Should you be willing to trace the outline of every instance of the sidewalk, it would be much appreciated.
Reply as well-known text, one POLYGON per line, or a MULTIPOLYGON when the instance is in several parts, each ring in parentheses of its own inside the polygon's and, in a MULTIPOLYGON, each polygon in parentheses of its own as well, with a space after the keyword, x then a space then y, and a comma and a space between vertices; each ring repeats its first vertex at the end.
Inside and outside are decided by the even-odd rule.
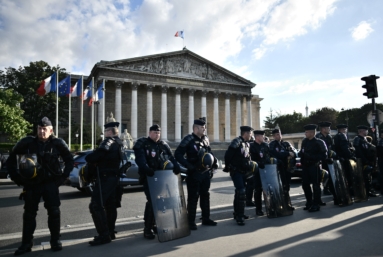
MULTIPOLYGON (((218 227, 210 227, 198 225, 198 231, 192 231, 190 236, 164 243, 160 243, 156 240, 147 240, 143 238, 142 230, 135 230, 119 232, 116 240, 109 244, 95 247, 90 247, 88 243, 92 238, 75 239, 68 241, 63 241, 64 249, 60 252, 53 253, 49 248, 49 242, 34 247, 32 252, 23 256, 53 256, 57 257, 66 256, 164 256, 170 257, 191 256, 306 256, 312 257, 335 256, 383 256, 383 245, 381 239, 383 223, 383 197, 379 197, 363 203, 357 203, 343 208, 335 206, 331 203, 322 208, 320 212, 312 213, 305 212, 301 207, 297 208, 292 216, 273 219, 265 217, 251 217, 246 222, 245 226, 238 226, 233 219, 229 217, 218 219, 218 227)), ((15 249, 0 250, 0 256, 12 256, 15 249)))

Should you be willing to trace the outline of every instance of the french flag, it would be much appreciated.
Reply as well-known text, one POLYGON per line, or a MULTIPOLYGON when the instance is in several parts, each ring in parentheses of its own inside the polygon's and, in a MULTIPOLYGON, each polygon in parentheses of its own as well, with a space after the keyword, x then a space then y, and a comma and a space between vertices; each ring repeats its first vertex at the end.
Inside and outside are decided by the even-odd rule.
POLYGON ((41 96, 44 96, 50 92, 56 92, 57 88, 57 73, 55 72, 54 74, 42 81, 39 87, 36 91, 37 94, 41 96))
POLYGON ((77 97, 81 96, 82 86, 82 80, 81 77, 71 89, 71 97, 77 97))
POLYGON ((184 39, 184 31, 177 31, 175 35, 175 37, 180 37, 184 39))
POLYGON ((90 81, 89 85, 87 87, 83 92, 82 98, 84 102, 86 100, 90 97, 92 97, 92 81, 90 81))
POLYGON ((91 98, 88 104, 88 106, 91 106, 93 102, 96 102, 103 98, 103 84, 101 84, 94 96, 91 98))

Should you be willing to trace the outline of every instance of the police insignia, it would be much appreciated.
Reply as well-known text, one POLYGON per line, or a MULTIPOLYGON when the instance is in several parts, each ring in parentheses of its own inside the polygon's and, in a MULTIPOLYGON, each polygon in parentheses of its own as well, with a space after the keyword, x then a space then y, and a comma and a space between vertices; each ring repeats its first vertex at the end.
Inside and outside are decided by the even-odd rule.
POLYGON ((262 159, 263 157, 263 153, 261 151, 259 154, 262 159))
POLYGON ((194 148, 197 152, 198 150, 198 149, 196 145, 194 145, 194 148))
POLYGON ((151 153, 152 157, 155 157, 156 155, 156 153, 153 149, 151 153))
POLYGON ((279 148, 276 148, 276 151, 279 152, 279 148))

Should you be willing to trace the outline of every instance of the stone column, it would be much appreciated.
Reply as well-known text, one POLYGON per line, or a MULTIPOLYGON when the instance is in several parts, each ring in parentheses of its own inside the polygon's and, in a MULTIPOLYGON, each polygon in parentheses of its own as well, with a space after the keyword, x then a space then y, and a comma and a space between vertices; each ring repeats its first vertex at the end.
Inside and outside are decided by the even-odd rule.
POLYGON ((153 108, 152 95, 153 85, 149 84, 150 85, 147 85, 147 112, 146 119, 146 134, 149 130, 149 129, 153 124, 153 108))
POLYGON ((189 113, 188 118, 189 122, 187 130, 187 133, 191 132, 195 117, 194 116, 194 94, 195 90, 193 89, 189 89, 189 113))
POLYGON ((252 96, 250 95, 246 97, 247 103, 247 114, 248 126, 252 127, 252 111, 251 100, 252 96))
POLYGON ((167 93, 168 87, 166 86, 162 86, 162 90, 161 107, 161 125, 160 123, 161 129, 161 139, 165 141, 169 140, 167 138, 167 93))
POLYGON ((231 94, 230 93, 226 93, 225 96, 225 140, 226 142, 230 142, 231 140, 231 134, 230 117, 230 98, 231 94))
POLYGON ((213 120, 214 128, 214 133, 213 138, 215 142, 219 142, 219 108, 218 101, 219 91, 215 91, 214 94, 214 116, 213 120))
MULTIPOLYGON (((116 88, 115 95, 115 117, 116 121, 120 123, 121 124, 122 117, 121 116, 121 108, 122 110, 121 101, 122 97, 121 96, 121 89, 123 82, 119 81, 115 81, 116 88)), ((121 128, 121 125, 120 126, 121 128)))
POLYGON ((176 92, 175 103, 175 142, 180 142, 181 140, 181 105, 180 96, 182 88, 178 87, 175 88, 176 92))
POLYGON ((131 111, 131 136, 132 136, 134 140, 136 140, 138 135, 137 134, 137 110, 138 106, 137 99, 137 92, 138 84, 137 82, 133 82, 132 85, 132 92, 131 111))
POLYGON ((206 100, 207 90, 203 90, 202 92, 201 103, 201 117, 206 117, 206 121, 207 121, 207 117, 206 104, 206 100))
POLYGON ((236 136, 239 136, 240 134, 240 126, 242 126, 242 118, 241 103, 241 99, 244 97, 241 95, 237 95, 236 98, 236 136))

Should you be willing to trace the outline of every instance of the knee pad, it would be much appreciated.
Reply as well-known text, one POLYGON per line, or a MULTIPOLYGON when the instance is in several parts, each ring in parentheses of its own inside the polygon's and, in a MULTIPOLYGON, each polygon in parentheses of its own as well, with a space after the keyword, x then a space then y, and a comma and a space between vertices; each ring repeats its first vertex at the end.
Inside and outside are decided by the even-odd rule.
POLYGON ((60 217, 60 212, 61 214, 59 207, 53 206, 55 207, 51 207, 47 209, 48 213, 48 216, 51 217, 60 217))
POLYGON ((102 210, 102 208, 98 203, 94 202, 91 201, 89 205, 90 214, 91 213, 92 213, 96 212, 100 210, 102 210))

